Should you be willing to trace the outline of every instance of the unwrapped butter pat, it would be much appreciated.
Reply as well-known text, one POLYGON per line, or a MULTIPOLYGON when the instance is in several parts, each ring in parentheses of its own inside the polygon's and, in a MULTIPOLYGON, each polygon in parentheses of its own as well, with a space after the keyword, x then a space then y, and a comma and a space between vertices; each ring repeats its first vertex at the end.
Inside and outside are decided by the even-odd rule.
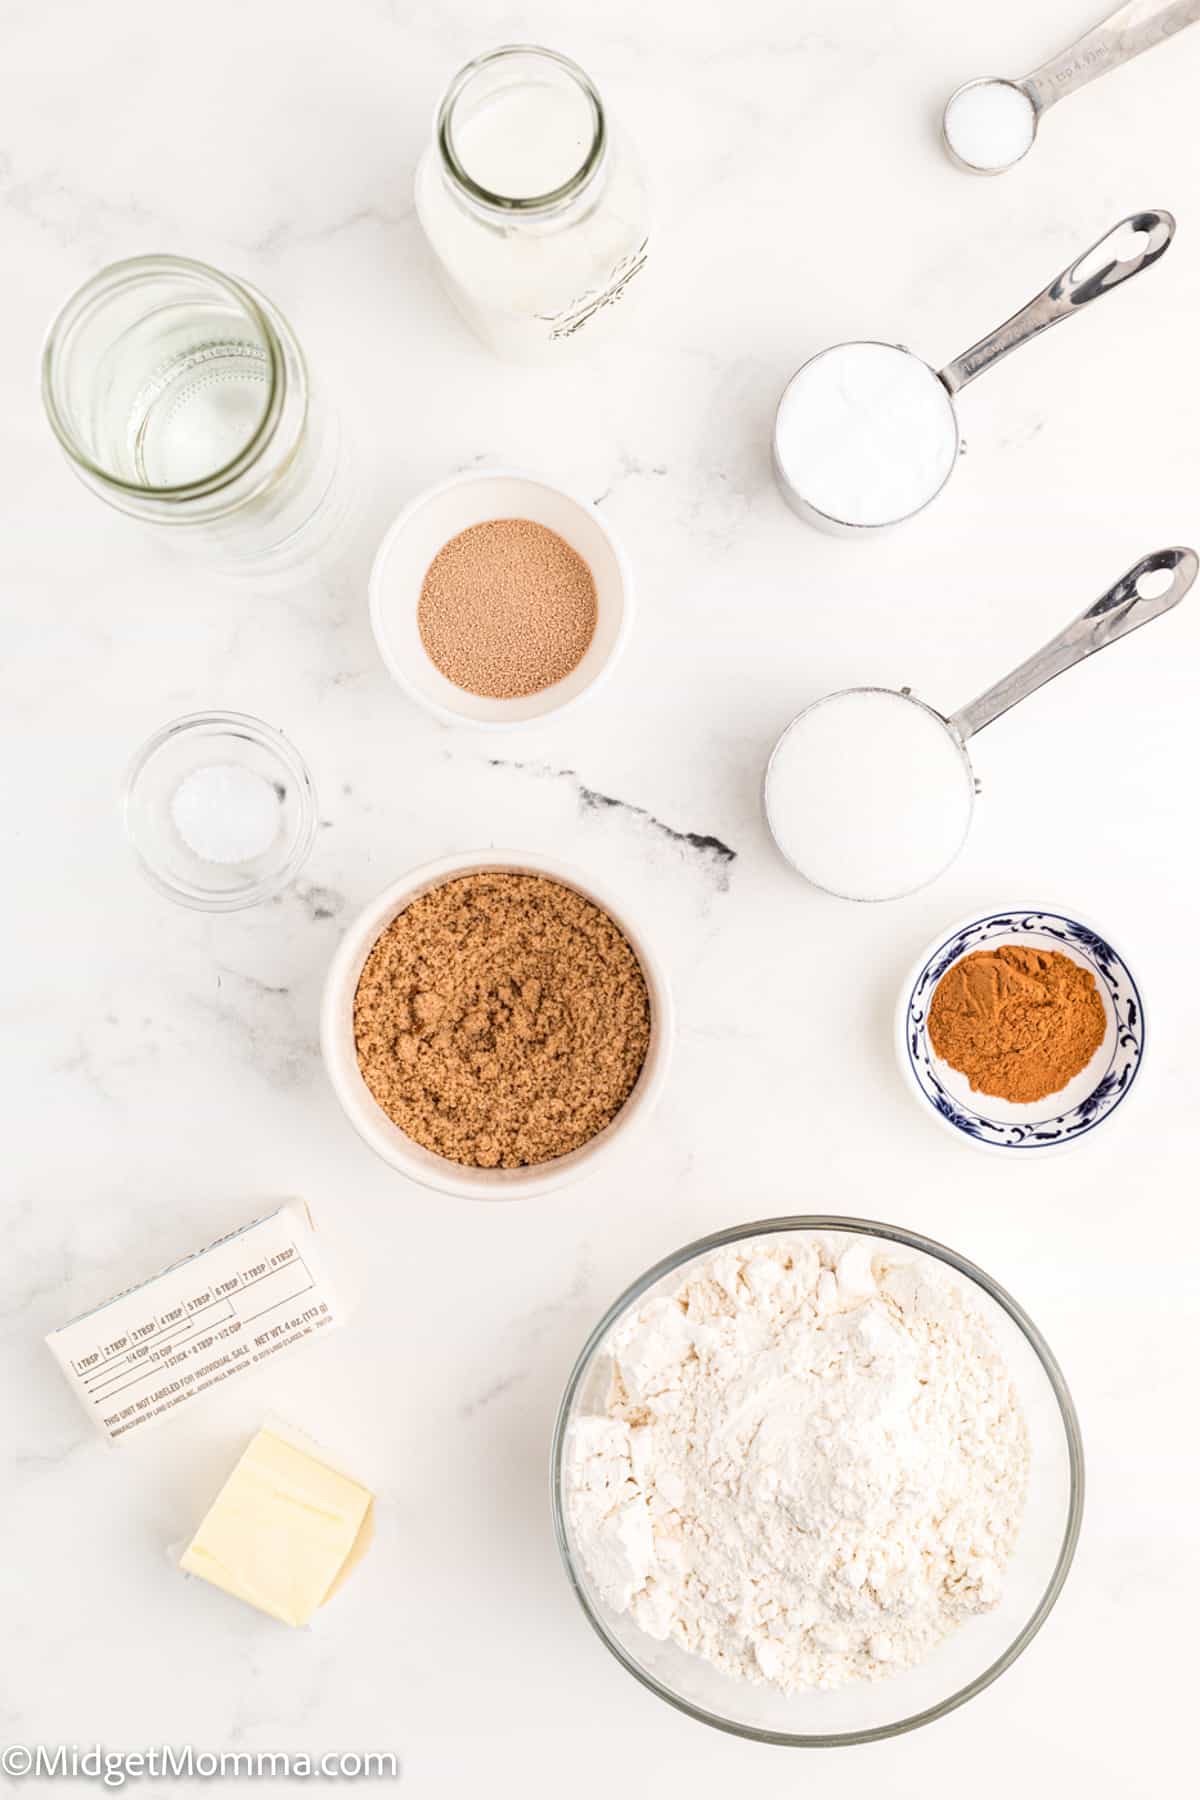
POLYGON ((304 1626, 327 1600, 369 1547, 373 1526, 373 1496, 368 1490, 299 1445, 265 1428, 252 1440, 181 1557, 179 1566, 290 1626, 304 1626))

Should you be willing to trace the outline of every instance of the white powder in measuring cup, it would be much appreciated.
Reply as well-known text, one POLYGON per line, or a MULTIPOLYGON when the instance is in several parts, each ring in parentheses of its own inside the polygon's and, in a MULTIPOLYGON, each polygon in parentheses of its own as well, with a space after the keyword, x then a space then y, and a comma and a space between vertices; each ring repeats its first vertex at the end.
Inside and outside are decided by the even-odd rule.
POLYGON ((212 764, 193 769, 180 782, 171 799, 171 817, 180 836, 189 849, 205 862, 227 865, 249 862, 267 850, 277 837, 280 820, 280 799, 270 782, 256 772, 236 764, 212 764))
POLYGON ((958 452, 957 421, 948 391, 931 368, 911 352, 885 343, 858 341, 836 345, 812 358, 793 377, 780 401, 775 430, 775 454, 782 478, 790 489, 827 518, 851 525, 876 527, 899 522, 931 501, 950 475, 958 452))
POLYGON ((869 688, 848 690, 828 696, 801 713, 780 739, 767 770, 766 804, 770 828, 783 855, 812 883, 844 898, 867 901, 898 898, 931 882, 951 863, 965 839, 973 806, 973 781, 968 764, 949 728, 929 708, 895 691, 869 688))
POLYGON ((944 114, 944 132, 952 153, 973 169, 991 173, 1005 170, 1020 159, 1033 144, 1036 126, 1034 107, 1027 95, 1013 83, 999 79, 989 79, 968 85, 951 97, 944 114))

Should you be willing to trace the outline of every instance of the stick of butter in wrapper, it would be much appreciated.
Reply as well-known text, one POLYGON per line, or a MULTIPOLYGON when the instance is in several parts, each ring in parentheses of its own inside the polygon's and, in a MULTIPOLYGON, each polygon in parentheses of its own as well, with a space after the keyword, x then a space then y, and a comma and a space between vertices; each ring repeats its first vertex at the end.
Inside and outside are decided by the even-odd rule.
POLYGON ((256 1433, 179 1560, 179 1566, 286 1624, 303 1627, 339 1587, 369 1547, 373 1531, 373 1495, 335 1466, 306 1438, 266 1427, 256 1433))
POLYGON ((344 1322, 344 1312, 323 1265, 311 1216, 302 1200, 291 1200, 49 1333, 45 1340, 96 1429, 116 1444, 169 1416, 201 1394, 344 1322))

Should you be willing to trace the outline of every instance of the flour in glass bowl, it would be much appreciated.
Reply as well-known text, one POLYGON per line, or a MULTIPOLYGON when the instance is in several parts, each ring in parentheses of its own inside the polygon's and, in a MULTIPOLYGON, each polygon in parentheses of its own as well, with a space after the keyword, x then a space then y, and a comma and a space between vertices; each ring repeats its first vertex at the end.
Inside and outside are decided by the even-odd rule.
POLYGON ((996 1605, 1021 1522, 1029 1460, 1027 1431, 1012 1380, 985 1321, 950 1278, 876 1240, 776 1235, 741 1242, 679 1270, 675 1290, 645 1302, 617 1323, 607 1343, 613 1371, 605 1410, 577 1417, 567 1445, 564 1497, 580 1556, 603 1601, 657 1640, 669 1639, 735 1678, 792 1692, 881 1677, 917 1664, 952 1630, 996 1605))

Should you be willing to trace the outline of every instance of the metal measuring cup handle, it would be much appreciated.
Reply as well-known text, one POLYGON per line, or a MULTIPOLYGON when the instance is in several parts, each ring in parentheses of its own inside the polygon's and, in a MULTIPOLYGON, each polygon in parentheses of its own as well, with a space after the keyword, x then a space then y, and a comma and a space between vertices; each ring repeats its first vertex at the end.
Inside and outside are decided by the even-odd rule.
POLYGON ((1031 102, 1038 117, 1055 102, 1156 45, 1200 19, 1200 0, 1179 0, 1163 5, 1160 0, 1131 0, 1077 40, 1016 83, 1031 102))
POLYGON ((1149 210, 1126 217, 1081 255, 1028 304, 942 369, 939 377, 952 395, 1010 352, 1103 295, 1125 283, 1158 261, 1172 242, 1176 227, 1173 215, 1163 210, 1149 210), (1145 235, 1135 254, 1123 261, 1116 250, 1120 240, 1132 231, 1145 235))
POLYGON ((1130 568, 1107 592, 1027 660, 948 719, 948 723, 963 743, 1062 672, 1174 608, 1191 588, 1200 566, 1196 551, 1185 547, 1173 547, 1150 553, 1130 568), (1164 591, 1145 598, 1138 589, 1142 579, 1159 571, 1169 572, 1170 580, 1164 591))

